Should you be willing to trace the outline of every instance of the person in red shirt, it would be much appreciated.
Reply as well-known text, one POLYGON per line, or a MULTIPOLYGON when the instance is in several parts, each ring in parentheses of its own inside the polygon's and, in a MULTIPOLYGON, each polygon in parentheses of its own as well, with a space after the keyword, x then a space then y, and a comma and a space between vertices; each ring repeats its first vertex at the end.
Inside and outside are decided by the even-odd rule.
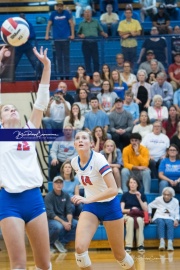
POLYGON ((180 52, 176 52, 174 56, 174 59, 175 63, 171 64, 168 69, 169 76, 171 80, 170 82, 172 86, 174 91, 176 91, 180 86, 180 52))

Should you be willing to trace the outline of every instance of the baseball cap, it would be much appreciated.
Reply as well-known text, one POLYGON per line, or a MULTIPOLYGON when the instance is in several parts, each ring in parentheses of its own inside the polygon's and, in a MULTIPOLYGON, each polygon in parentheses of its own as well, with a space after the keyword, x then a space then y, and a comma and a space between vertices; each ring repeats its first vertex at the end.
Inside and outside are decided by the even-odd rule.
POLYGON ((119 102, 123 102, 123 99, 119 98, 116 98, 115 101, 115 103, 119 102))
POLYGON ((158 8, 159 9, 165 9, 165 8, 164 4, 160 4, 158 8))
POLYGON ((57 181, 59 181, 63 182, 64 181, 62 177, 60 176, 56 176, 55 178, 54 176, 53 183, 57 181))
POLYGON ((55 4, 56 5, 64 5, 63 1, 59 0, 60 1, 57 0, 55 4))
POLYGON ((56 89, 54 92, 54 94, 59 93, 63 93, 63 90, 61 89, 56 89))
POLYGON ((154 51, 152 50, 148 50, 146 53, 146 55, 150 54, 154 54, 154 51))

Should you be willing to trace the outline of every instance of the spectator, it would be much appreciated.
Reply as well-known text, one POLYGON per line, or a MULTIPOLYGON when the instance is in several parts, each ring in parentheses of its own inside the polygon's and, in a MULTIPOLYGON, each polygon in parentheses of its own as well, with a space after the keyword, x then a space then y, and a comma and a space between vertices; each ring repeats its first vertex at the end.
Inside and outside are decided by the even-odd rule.
POLYGON ((88 84, 90 80, 90 77, 87 75, 86 74, 85 68, 82 66, 78 66, 77 71, 75 77, 72 78, 75 88, 78 89, 80 88, 80 84, 82 81, 86 81, 88 84))
MULTIPOLYGON (((63 182, 63 187, 62 191, 68 194, 70 197, 71 198, 75 195, 80 195, 79 192, 79 188, 80 184, 78 178, 74 176, 74 171, 71 165, 71 161, 68 160, 63 163, 60 170, 60 174, 64 181, 63 182)), ((75 218, 79 217, 80 214, 82 209, 82 204, 74 204, 71 200, 72 212, 72 213, 75 218)))
POLYGON ((42 120, 42 121, 44 128, 49 129, 62 129, 63 127, 63 123, 66 116, 69 115, 71 107, 70 103, 64 99, 63 95, 63 91, 61 89, 57 89, 54 93, 54 96, 51 97, 46 111, 45 113, 45 117, 42 120))
POLYGON ((64 123, 64 127, 70 125, 68 124, 72 125, 73 129, 77 132, 77 131, 82 130, 82 129, 84 125, 84 120, 85 120, 84 116, 81 116, 81 112, 79 106, 75 103, 74 103, 71 108, 70 113, 70 115, 65 117, 64 123))
POLYGON ((161 180, 159 184, 159 193, 162 194, 162 190, 166 187, 170 186, 171 187, 177 192, 180 193, 180 161, 179 150, 177 146, 178 145, 172 144, 171 143, 167 151, 166 158, 164 158, 161 162, 159 166, 159 173, 158 175, 160 180, 161 180))
POLYGON ((132 133, 130 136, 130 144, 126 147, 123 150, 122 157, 123 155, 123 161, 124 167, 121 172, 122 182, 122 188, 124 192, 128 191, 127 183, 129 178, 134 175, 135 176, 140 180, 143 182, 144 192, 146 193, 150 193, 151 181, 151 173, 148 167, 149 163, 149 152, 147 148, 141 145, 140 145, 142 137, 139 133, 132 133))
POLYGON ((169 138, 166 135, 161 132, 162 128, 162 124, 161 121, 155 121, 153 125, 153 131, 145 136, 143 139, 141 144, 146 147, 149 151, 150 155, 149 167, 151 171, 151 174, 152 178, 158 178, 158 168, 161 161, 166 155, 166 151, 169 146, 170 140, 169 142, 169 138))
POLYGON ((169 138, 170 140, 176 132, 177 128, 177 125, 179 121, 179 115, 178 115, 176 107, 173 105, 169 108, 168 113, 168 119, 164 121, 163 121, 162 125, 163 129, 163 133, 167 135, 169 138))
POLYGON ((163 72, 159 72, 157 76, 157 82, 154 83, 151 87, 151 95, 152 99, 153 99, 155 95, 160 95, 162 97, 163 101, 163 105, 167 107, 168 109, 172 104, 173 94, 173 90, 172 85, 168 82, 167 81, 167 77, 165 73, 163 72))
POLYGON ((159 34, 168 34, 168 30, 170 23, 170 19, 168 14, 166 14, 165 9, 165 8, 164 4, 160 4, 158 8, 158 10, 157 14, 154 15, 153 19, 152 23, 153 21, 153 26, 157 27, 157 28, 159 32, 159 34))
POLYGON ((162 107, 163 101, 163 100, 161 96, 162 95, 155 95, 153 99, 153 106, 149 106, 148 109, 148 115, 151 123, 152 123, 157 120, 164 121, 162 120, 167 120, 168 118, 168 112, 167 107, 163 106, 162 107))
POLYGON ((131 73, 131 63, 127 61, 125 61, 124 64, 123 72, 121 73, 120 74, 121 80, 127 84, 129 90, 130 89, 131 89, 133 84, 137 82, 137 79, 135 75, 131 73))
POLYGON ((108 139, 107 134, 104 129, 100 126, 96 126, 93 130, 92 132, 92 136, 94 144, 93 150, 97 152, 99 152, 103 150, 103 147, 106 140, 108 139))
POLYGON ((180 29, 179 25, 176 25, 174 28, 173 34, 176 34, 174 35, 173 35, 171 39, 172 54, 173 56, 176 52, 180 52, 180 35, 179 37, 180 33, 180 29))
POLYGON ((101 152, 102 155, 104 155, 108 162, 112 170, 113 175, 115 179, 118 190, 118 193, 123 193, 122 189, 121 188, 121 184, 120 169, 122 165, 122 155, 120 149, 117 149, 115 144, 114 141, 110 140, 106 140, 104 144, 103 149, 101 152))
POLYGON ((59 82, 58 87, 58 89, 62 90, 63 94, 63 98, 67 101, 72 105, 74 103, 74 99, 71 94, 68 94, 67 91, 67 84, 64 82, 59 82))
POLYGON ((138 124, 133 127, 133 129, 132 133, 139 133, 141 135, 142 139, 148 134, 152 132, 152 130, 153 126, 150 123, 150 121, 148 115, 146 111, 141 111, 139 120, 139 124, 138 124))
POLYGON ((149 73, 147 81, 150 85, 152 85, 157 82, 157 76, 152 72, 150 73, 149 73))
POLYGON ((88 96, 88 100, 89 100, 91 95, 89 89, 89 85, 87 81, 83 80, 81 80, 80 84, 79 82, 79 87, 76 91, 75 98, 74 96, 74 101, 77 102, 78 101, 79 102, 80 101, 79 94, 80 90, 85 90, 86 91, 88 96))
POLYGON ((82 89, 80 89, 79 93, 78 97, 79 95, 79 101, 74 103, 75 105, 76 103, 79 107, 81 112, 81 116, 85 116, 86 112, 87 114, 91 109, 89 105, 88 96, 88 94, 86 90, 82 89))
POLYGON ((69 59, 70 44, 69 39, 74 39, 74 24, 71 13, 68 11, 63 9, 64 3, 60 0, 58 0, 55 5, 55 11, 52 12, 50 16, 46 30, 46 35, 44 39, 49 40, 49 33, 51 29, 52 26, 53 30, 53 36, 56 53, 56 57, 58 66, 58 70, 60 75, 63 79, 65 76, 67 80, 69 77, 70 69, 69 71, 70 57, 69 59))
POLYGON ((132 10, 129 8, 125 10, 125 13, 126 19, 120 22, 118 28, 119 34, 121 38, 122 53, 124 56, 125 61, 129 61, 132 65, 132 67, 135 61, 136 63, 137 46, 137 42, 135 38, 135 37, 140 35, 142 29, 140 23, 136 20, 132 19, 132 10))
POLYGON ((120 98, 124 100, 125 92, 128 88, 127 84, 122 81, 121 79, 120 72, 117 70, 113 70, 111 73, 111 83, 113 90, 118 96, 120 98))
POLYGON ((150 84, 148 83, 146 83, 147 75, 146 71, 142 69, 139 69, 137 73, 138 82, 134 83, 132 86, 132 92, 134 95, 134 99, 137 104, 138 104, 140 112, 146 110, 149 106, 151 99, 150 84))
POLYGON ((102 12, 103 14, 106 10, 107 5, 109 5, 113 6, 113 11, 117 13, 118 13, 118 1, 116 0, 101 0, 99 1, 100 7, 101 14, 102 12))
POLYGON ((118 96, 117 95, 115 92, 112 92, 112 87, 111 89, 110 81, 108 80, 104 80, 102 84, 101 94, 100 92, 97 96, 97 97, 99 101, 99 106, 101 110, 108 114, 112 112, 114 110, 114 106, 115 100, 118 96))
POLYGON ((131 114, 133 118, 133 124, 136 125, 139 121, 139 108, 136 102, 135 104, 133 100, 134 95, 131 91, 127 90, 125 94, 125 98, 124 102, 123 107, 127 112, 131 113, 131 114))
POLYGON ((163 0, 162 2, 164 5, 165 9, 169 16, 172 16, 174 18, 178 17, 176 15, 176 13, 178 13, 177 5, 176 1, 177 2, 176 0, 163 0))
POLYGON ((139 56, 138 63, 145 61, 145 58, 146 54, 149 50, 153 51, 156 59, 164 65, 167 65, 168 63, 168 56, 167 45, 166 40, 162 37, 155 37, 160 34, 159 33, 158 28, 153 26, 151 29, 150 34, 152 37, 146 39, 143 44, 139 56))
POLYGON ((105 63, 102 67, 101 75, 101 79, 104 81, 105 80, 110 80, 110 75, 111 75, 110 71, 110 67, 106 64, 105 63))
POLYGON ((86 10, 90 10, 92 9, 91 6, 92 3, 91 0, 74 0, 74 2, 76 6, 76 18, 80 18, 84 11, 86 10))
POLYGON ((111 4, 109 4, 106 6, 106 10, 107 12, 101 15, 100 19, 102 27, 105 33, 107 33, 109 36, 109 32, 110 30, 110 34, 113 38, 114 37, 117 35, 117 30, 119 18, 120 17, 116 14, 118 13, 112 13, 113 9, 111 4))
POLYGON ((99 72, 94 72, 93 75, 92 82, 89 86, 89 91, 90 89, 91 96, 97 96, 98 92, 99 94, 102 88, 102 80, 99 72))
POLYGON ((77 155, 76 151, 74 147, 74 134, 72 125, 67 125, 69 126, 65 126, 63 130, 64 136, 60 137, 54 141, 50 150, 51 163, 50 168, 50 181, 53 181, 54 177, 58 174, 62 164, 67 160, 71 160, 75 155, 77 155))
MULTIPOLYGON (((156 59, 152 59, 150 62, 150 67, 151 69, 149 74, 148 75, 153 73, 155 76, 156 79, 158 73, 161 71, 158 65, 158 61, 156 59)), ((149 80, 149 75, 148 78, 149 80)))
POLYGON ((177 126, 177 130, 173 137, 171 138, 170 143, 173 144, 177 145, 178 149, 180 149, 180 122, 178 122, 177 126))
MULTIPOLYGON (((128 9, 130 9, 132 12, 132 19, 138 20, 140 23, 140 17, 139 13, 134 11, 133 8, 132 4, 128 4, 125 6, 125 10, 128 9)), ((127 19, 126 18, 125 12, 123 12, 120 18, 120 21, 127 19)))
POLYGON ((68 243, 70 240, 74 240, 75 238, 75 232, 77 224, 77 220, 73 219, 71 202, 70 197, 68 194, 62 191, 63 185, 63 178, 60 176, 56 176, 53 180, 53 191, 50 192, 46 195, 45 200, 48 222, 49 229, 50 245, 51 252, 54 253, 55 251, 54 246, 59 252, 63 253, 68 251, 65 249, 64 245, 68 243))
POLYGON ((145 21, 145 17, 150 16, 151 20, 153 17, 157 12, 156 4, 156 0, 140 0, 141 7, 140 14, 142 23, 143 22, 145 21))
POLYGON ((124 67, 124 58, 123 54, 119 53, 117 54, 116 55, 116 66, 115 64, 112 68, 112 70, 119 70, 117 71, 122 72, 124 67))
POLYGON ((171 80, 170 82, 172 86, 174 91, 175 91, 180 88, 180 51, 174 54, 174 59, 175 63, 173 63, 169 66, 168 70, 169 76, 171 80))
MULTIPOLYGON (((146 61, 140 64, 139 69, 143 69, 146 70, 146 71, 148 75, 151 71, 151 64, 150 66, 151 60, 156 59, 154 52, 155 51, 149 50, 147 50, 146 53, 146 61)), ((164 71, 165 69, 161 62, 158 61, 157 64, 158 62, 158 70, 160 71, 164 71)), ((142 53, 143 55, 145 51, 143 50, 145 49, 142 49, 140 55, 140 59, 139 57, 138 63, 142 62, 141 61, 142 53)))
POLYGON ((42 70, 41 65, 39 61, 35 55, 33 51, 33 47, 36 46, 37 46, 36 36, 35 31, 33 26, 26 18, 24 13, 20 13, 19 16, 19 17, 23 19, 27 22, 29 26, 29 30, 30 34, 28 39, 26 43, 20 46, 16 47, 15 48, 15 54, 14 52, 15 58, 15 69, 16 69, 23 55, 24 54, 25 54, 32 66, 35 72, 36 78, 37 78, 42 74, 40 74, 42 70))
POLYGON ((109 120, 107 114, 101 110, 99 110, 99 102, 97 97, 92 97, 90 103, 92 110, 85 115, 85 119, 84 128, 87 132, 91 134, 94 127, 95 128, 97 126, 102 126, 105 132, 107 132, 109 123, 109 120))
POLYGON ((173 104, 176 108, 179 115, 180 113, 180 89, 176 91, 175 91, 173 99, 173 104))
POLYGON ((156 199, 150 203, 149 202, 148 209, 149 215, 151 216, 153 207, 157 209, 152 219, 153 222, 157 224, 158 238, 159 236, 160 241, 159 250, 163 251, 164 249, 165 251, 165 242, 166 232, 167 234, 167 238, 168 242, 167 245, 167 249, 168 251, 172 251, 174 250, 173 246, 174 232, 174 227, 177 227, 179 222, 179 203, 177 199, 172 197, 176 196, 175 195, 175 193, 173 189, 169 187, 165 187, 162 192, 162 196, 156 197, 156 199))
POLYGON ((130 131, 131 133, 133 126, 133 120, 132 115, 123 108, 123 100, 120 98, 116 98, 115 103, 115 109, 109 116, 110 127, 110 131, 112 135, 112 138, 118 148, 122 151, 123 148, 129 144, 130 131))
POLYGON ((84 21, 79 24, 78 32, 77 33, 79 37, 83 40, 82 43, 82 50, 84 57, 85 65, 87 73, 90 75, 94 72, 99 70, 99 60, 98 43, 96 39, 98 36, 99 32, 104 38, 108 37, 109 36, 105 33, 100 25, 97 20, 93 19, 92 18, 92 12, 89 10, 85 10, 84 13, 84 21), (92 73, 91 62, 91 58, 93 60, 93 64, 94 66, 93 71, 92 73))
POLYGON ((143 234, 144 226, 144 211, 148 210, 146 195, 140 193, 139 191, 140 187, 140 181, 132 176, 128 181, 127 183, 128 191, 122 195, 121 202, 121 206, 122 212, 124 215, 125 224, 126 228, 125 245, 125 249, 127 252, 131 252, 132 247, 133 249, 134 235, 134 230, 136 233, 136 243, 138 252, 143 253, 144 251, 144 232, 143 234))

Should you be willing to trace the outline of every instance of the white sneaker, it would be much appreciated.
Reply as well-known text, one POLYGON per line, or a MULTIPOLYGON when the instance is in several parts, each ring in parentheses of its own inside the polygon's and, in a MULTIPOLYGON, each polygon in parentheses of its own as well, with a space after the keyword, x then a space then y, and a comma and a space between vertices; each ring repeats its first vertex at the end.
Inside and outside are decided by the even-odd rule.
POLYGON ((168 240, 168 244, 167 249, 169 251, 173 251, 174 250, 173 245, 173 244, 172 240, 168 240))
POLYGON ((164 239, 160 239, 160 243, 159 248, 160 251, 164 251, 165 249, 165 243, 164 239))
POLYGON ((56 249, 54 247, 50 246, 50 254, 52 254, 56 253, 56 249))
POLYGON ((122 194, 123 192, 121 188, 118 188, 118 194, 122 194))
POLYGON ((54 245, 57 249, 58 251, 62 253, 66 253, 67 251, 67 249, 65 249, 62 243, 61 244, 59 240, 56 240, 54 244, 54 245))

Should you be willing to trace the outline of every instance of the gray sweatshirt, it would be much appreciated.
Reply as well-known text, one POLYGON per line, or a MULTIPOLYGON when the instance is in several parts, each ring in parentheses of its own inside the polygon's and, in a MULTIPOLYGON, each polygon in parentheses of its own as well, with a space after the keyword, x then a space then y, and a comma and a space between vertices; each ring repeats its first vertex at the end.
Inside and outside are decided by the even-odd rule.
POLYGON ((125 129, 127 133, 128 132, 131 132, 133 127, 133 120, 132 115, 128 112, 124 110, 122 112, 118 112, 115 110, 109 115, 110 127, 110 131, 115 133, 116 129, 125 129))

